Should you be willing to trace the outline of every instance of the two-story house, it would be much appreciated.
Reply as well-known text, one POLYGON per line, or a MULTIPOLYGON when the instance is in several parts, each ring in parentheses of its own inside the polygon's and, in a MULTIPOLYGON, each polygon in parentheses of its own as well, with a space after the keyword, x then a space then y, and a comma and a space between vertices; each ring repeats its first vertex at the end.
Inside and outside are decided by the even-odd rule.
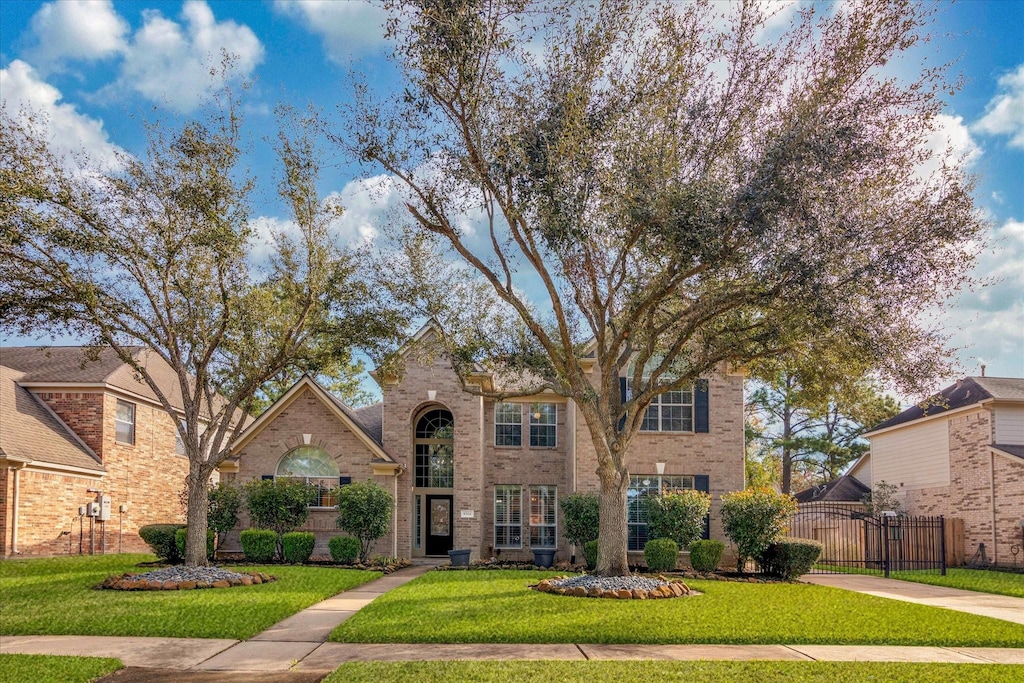
MULTIPOLYGON (((443 556, 451 549, 470 549, 472 558, 532 559, 532 549, 556 549, 556 559, 568 559, 572 549, 561 532, 560 497, 576 491, 598 491, 595 452, 585 423, 572 401, 551 392, 499 402, 465 392, 447 357, 435 342, 439 329, 428 323, 398 354, 397 362, 372 373, 382 389, 382 402, 356 410, 342 404, 309 377, 303 378, 241 434, 221 475, 239 482, 270 477, 300 477, 321 488, 321 496, 305 527, 317 533, 316 555, 326 554, 326 541, 338 532, 331 490, 339 484, 371 478, 392 493, 396 502, 389 535, 378 542, 374 552, 398 557, 443 556)), ((718 511, 721 494, 744 487, 743 375, 716 372, 693 389, 665 394, 647 411, 643 427, 629 449, 629 550, 640 552, 647 538, 643 499, 655 491, 695 487, 713 494, 710 536, 723 538, 718 511)), ((481 370, 465 380, 491 389, 499 379, 481 370)))
MULTIPOLYGON (((112 351, 102 350, 96 360, 87 361, 82 347, 9 347, 0 349, 0 550, 4 557, 149 551, 137 532, 145 524, 184 521, 179 497, 189 468, 174 420, 163 410, 150 388, 135 377, 134 369, 120 361, 112 351), (80 513, 81 507, 109 498, 109 520, 80 513)), ((157 355, 138 350, 136 357, 157 377, 174 404, 181 405, 175 374, 157 355)))
POLYGON ((870 453, 859 461, 850 472, 875 488, 881 480, 896 487, 906 512, 912 515, 943 515, 964 520, 964 555, 968 561, 981 561, 981 545, 985 545, 985 561, 1007 565, 1017 562, 1010 548, 1024 545, 1024 378, 967 377, 946 388, 922 404, 909 408, 864 434, 871 444, 870 453))

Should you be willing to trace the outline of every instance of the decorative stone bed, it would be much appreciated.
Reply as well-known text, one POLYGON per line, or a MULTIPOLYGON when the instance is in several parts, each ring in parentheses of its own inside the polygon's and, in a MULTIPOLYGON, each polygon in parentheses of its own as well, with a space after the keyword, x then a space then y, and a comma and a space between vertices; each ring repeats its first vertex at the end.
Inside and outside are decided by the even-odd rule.
POLYGON ((276 577, 260 572, 236 572, 216 567, 199 567, 171 566, 140 574, 128 573, 118 576, 109 577, 96 588, 104 589, 136 591, 145 590, 185 590, 257 585, 277 581, 276 577))
POLYGON ((699 593, 690 589, 681 579, 652 578, 639 576, 603 577, 588 575, 546 578, 531 587, 538 591, 574 597, 584 597, 614 599, 631 599, 636 600, 661 599, 699 595, 699 593))

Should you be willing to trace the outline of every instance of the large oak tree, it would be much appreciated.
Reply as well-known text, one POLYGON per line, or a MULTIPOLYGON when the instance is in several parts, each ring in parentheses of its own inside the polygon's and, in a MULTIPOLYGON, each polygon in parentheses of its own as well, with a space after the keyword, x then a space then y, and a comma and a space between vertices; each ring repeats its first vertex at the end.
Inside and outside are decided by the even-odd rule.
MULTIPOLYGON (((478 273, 519 322, 519 330, 492 330, 478 322, 454 333, 453 357, 468 371, 471 362, 522 368, 530 380, 520 394, 547 388, 575 400, 596 451, 601 500, 600 573, 625 574, 629 447, 653 398, 686 387, 720 368, 826 343, 907 390, 920 387, 944 365, 943 335, 925 324, 922 312, 938 308, 968 277, 982 225, 960 160, 927 144, 937 130, 947 82, 942 68, 921 68, 910 81, 892 75, 888 67, 925 41, 934 8, 908 0, 876 0, 807 6, 773 39, 760 3, 597 1, 588 3, 511 0, 394 0, 390 25, 405 85, 390 97, 360 83, 342 141, 375 172, 389 172, 404 190, 410 234, 427 233, 478 273), (587 341, 596 372, 586 373, 580 355, 587 341), (632 390, 623 397, 618 379, 627 373, 632 390)), ((499 398, 510 393, 475 390, 499 398)))

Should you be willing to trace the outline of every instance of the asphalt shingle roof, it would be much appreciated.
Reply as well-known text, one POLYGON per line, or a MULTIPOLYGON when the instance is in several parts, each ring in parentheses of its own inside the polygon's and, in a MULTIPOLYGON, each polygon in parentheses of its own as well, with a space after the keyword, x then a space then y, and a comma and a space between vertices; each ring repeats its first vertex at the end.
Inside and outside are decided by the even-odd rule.
POLYGON ((1024 378, 967 377, 944 389, 921 404, 916 405, 881 423, 872 428, 869 433, 974 404, 991 399, 997 400, 1024 401, 1024 378))
POLYGON ((851 475, 844 475, 823 486, 815 486, 793 495, 799 503, 805 503, 823 501, 861 501, 866 494, 870 492, 870 488, 851 475))

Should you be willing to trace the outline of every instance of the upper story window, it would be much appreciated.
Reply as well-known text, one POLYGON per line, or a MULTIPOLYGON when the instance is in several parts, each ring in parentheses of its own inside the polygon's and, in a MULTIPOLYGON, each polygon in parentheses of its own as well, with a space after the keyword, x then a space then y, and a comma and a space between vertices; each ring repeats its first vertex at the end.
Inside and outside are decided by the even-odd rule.
POLYGON ((522 403, 496 403, 495 410, 495 446, 522 446, 522 403))
POLYGON ((694 404, 692 387, 677 391, 670 391, 655 397, 646 410, 640 429, 644 431, 679 432, 693 432, 694 404))
POLYGON ((549 403, 535 403, 530 406, 530 446, 552 448, 556 446, 557 405, 549 403))
POLYGON ((278 464, 276 476, 303 480, 317 489, 317 501, 313 507, 335 507, 337 503, 335 490, 339 483, 339 470, 336 460, 321 448, 313 446, 301 446, 294 449, 284 456, 278 464))
POLYGON ((136 408, 135 404, 126 401, 118 400, 117 402, 115 416, 115 438, 116 442, 126 444, 135 444, 135 416, 136 408))

